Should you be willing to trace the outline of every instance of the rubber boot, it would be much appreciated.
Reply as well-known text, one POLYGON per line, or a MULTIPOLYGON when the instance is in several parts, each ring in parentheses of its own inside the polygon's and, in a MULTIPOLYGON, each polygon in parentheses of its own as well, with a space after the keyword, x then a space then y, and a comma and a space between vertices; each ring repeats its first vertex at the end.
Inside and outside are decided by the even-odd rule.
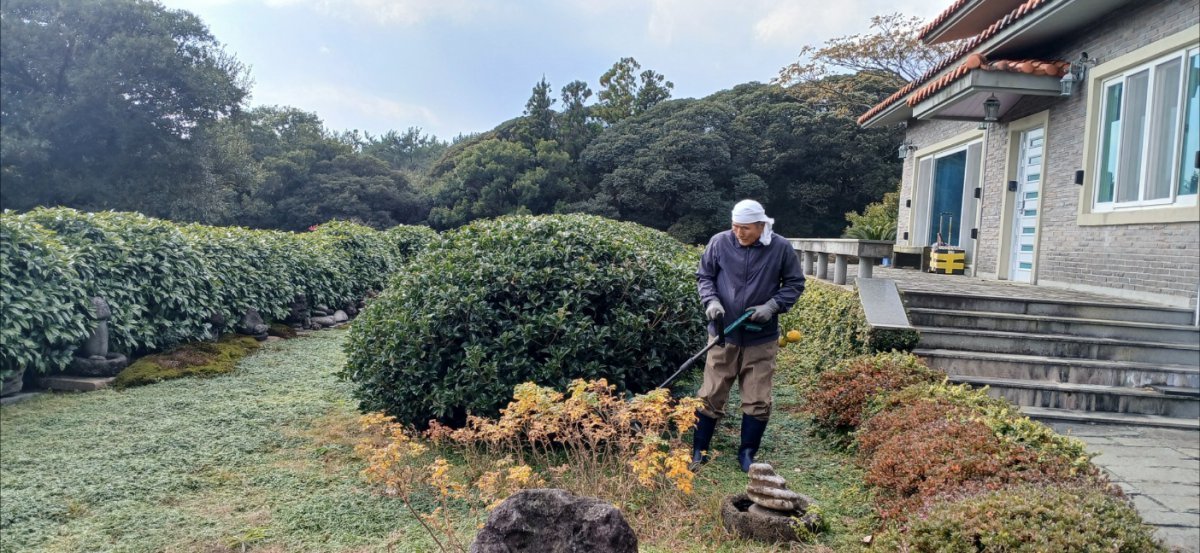
POLYGON ((761 444, 762 437, 765 431, 767 425, 767 421, 758 419, 752 416, 747 415, 743 415, 741 427, 741 442, 737 456, 742 472, 748 472, 750 465, 756 462, 754 458, 761 444))
POLYGON ((688 469, 694 472, 702 465, 708 462, 709 459, 705 452, 709 450, 710 445, 717 421, 717 419, 706 416, 698 411, 696 412, 697 422, 694 432, 692 459, 688 469))

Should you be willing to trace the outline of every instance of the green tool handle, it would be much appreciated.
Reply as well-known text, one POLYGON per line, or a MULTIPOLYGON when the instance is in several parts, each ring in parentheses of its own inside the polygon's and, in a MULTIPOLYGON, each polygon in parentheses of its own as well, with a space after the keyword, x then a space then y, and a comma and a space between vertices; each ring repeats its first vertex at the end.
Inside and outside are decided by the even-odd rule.
POLYGON ((746 330, 753 332, 759 332, 763 328, 759 325, 753 324, 745 322, 754 314, 754 309, 751 308, 746 310, 741 316, 728 326, 724 330, 722 334, 725 335, 729 334, 744 324, 746 330))
POLYGON ((724 338, 727 334, 731 333, 739 327, 744 325, 746 329, 755 332, 763 330, 760 325, 746 323, 754 312, 753 308, 748 310, 732 323, 721 331, 720 335, 711 339, 703 349, 684 362, 682 366, 662 383, 658 388, 665 388, 672 382, 682 373, 689 368, 712 348, 715 346, 724 344, 724 338))

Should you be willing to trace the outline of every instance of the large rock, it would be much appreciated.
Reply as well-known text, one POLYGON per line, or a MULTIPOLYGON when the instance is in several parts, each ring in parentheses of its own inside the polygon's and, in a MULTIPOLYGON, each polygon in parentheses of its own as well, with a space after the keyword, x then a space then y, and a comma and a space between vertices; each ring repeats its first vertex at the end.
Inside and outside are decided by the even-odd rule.
POLYGON ((578 497, 559 489, 534 489, 520 491, 507 499, 491 513, 486 524, 470 547, 470 553, 572 553, 581 552, 604 553, 634 553, 638 551, 636 535, 618 510, 610 504, 596 498, 578 497))
POLYGON ((237 330, 238 333, 255 337, 258 341, 263 341, 267 339, 268 326, 264 321, 255 308, 249 308, 245 313, 238 323, 237 330))

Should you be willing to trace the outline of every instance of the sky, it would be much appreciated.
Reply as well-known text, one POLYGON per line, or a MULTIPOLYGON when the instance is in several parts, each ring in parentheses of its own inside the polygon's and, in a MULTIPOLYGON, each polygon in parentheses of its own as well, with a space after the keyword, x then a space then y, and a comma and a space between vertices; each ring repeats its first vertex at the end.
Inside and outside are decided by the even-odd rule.
POLYGON ((699 98, 749 81, 770 82, 784 66, 794 62, 803 45, 819 45, 831 38, 867 32, 871 15, 899 12, 929 20, 952 2, 943 0, 160 0, 168 9, 183 9, 198 15, 225 49, 249 68, 252 85, 249 105, 286 105, 317 113, 330 131, 361 130, 373 135, 415 127, 446 141, 460 134, 482 132, 521 114, 535 84, 545 77, 557 99, 562 85, 583 79, 595 93, 600 76, 622 57, 631 57, 674 83, 672 98, 699 98))

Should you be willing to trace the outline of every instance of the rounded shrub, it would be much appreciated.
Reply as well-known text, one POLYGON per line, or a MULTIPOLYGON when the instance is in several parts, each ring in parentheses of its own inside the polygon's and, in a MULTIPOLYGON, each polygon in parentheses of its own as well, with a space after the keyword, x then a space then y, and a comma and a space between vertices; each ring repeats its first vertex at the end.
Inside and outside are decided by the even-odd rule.
POLYGON ((1040 458, 1056 458, 1069 464, 1081 475, 1099 476, 1099 472, 1090 462, 1092 455, 1087 451, 1086 444, 1079 439, 1057 433, 1050 427, 1023 414, 1018 407, 1005 399, 990 397, 985 390, 973 388, 966 384, 953 385, 943 381, 935 383, 920 383, 901 390, 879 395, 869 405, 863 418, 866 422, 860 435, 873 420, 874 413, 882 413, 920 403, 933 403, 953 408, 958 418, 967 418, 984 424, 1005 444, 1023 446, 1037 453, 1040 458))
POLYGON ((934 551, 950 553, 990 553, 1079 552, 1102 551, 1120 553, 1166 552, 1166 548, 1154 540, 1151 527, 1144 524, 1135 510, 1125 499, 1111 496, 1091 486, 1033 484, 1001 489, 933 503, 918 516, 910 517, 908 527, 894 527, 878 536, 873 548, 890 551, 934 551))
POLYGON ((805 410, 814 416, 815 422, 826 430, 841 432, 853 431, 862 423, 865 408, 875 396, 884 392, 899 390, 914 384, 936 382, 944 378, 944 374, 929 368, 917 357, 908 353, 890 352, 855 357, 842 362, 820 375, 815 386, 807 392, 805 410))
POLYGON ((395 272, 402 265, 409 261, 431 244, 440 238, 439 234, 430 227, 413 225, 398 225, 383 231, 383 237, 390 251, 391 266, 389 268, 389 274, 395 272))
POLYGON ((134 213, 120 212, 85 213, 66 208, 39 208, 18 216, 37 223, 54 232, 74 258, 74 266, 85 289, 85 297, 98 296, 106 300, 112 312, 109 326, 112 346, 116 351, 135 352, 152 350, 193 339, 211 337, 208 318, 218 307, 207 265, 186 236, 173 224, 134 213))
POLYGON ((27 369, 43 373, 64 368, 70 361, 73 351, 89 337, 90 329, 88 315, 90 304, 87 293, 73 266, 73 258, 52 233, 37 224, 5 211, 0 217, 0 307, 0 377, 7 377, 15 371, 27 369))
POLYGON ((656 386, 703 342, 704 325, 695 292, 696 251, 657 230, 582 214, 547 216, 515 216, 478 221, 445 234, 398 272, 384 293, 369 305, 353 326, 347 344, 348 361, 344 375, 358 384, 356 394, 365 410, 383 410, 403 421, 423 427, 431 419, 461 425, 467 413, 494 416, 507 402, 515 386, 526 381, 563 390, 572 379, 606 379, 623 391, 641 392, 656 386))

